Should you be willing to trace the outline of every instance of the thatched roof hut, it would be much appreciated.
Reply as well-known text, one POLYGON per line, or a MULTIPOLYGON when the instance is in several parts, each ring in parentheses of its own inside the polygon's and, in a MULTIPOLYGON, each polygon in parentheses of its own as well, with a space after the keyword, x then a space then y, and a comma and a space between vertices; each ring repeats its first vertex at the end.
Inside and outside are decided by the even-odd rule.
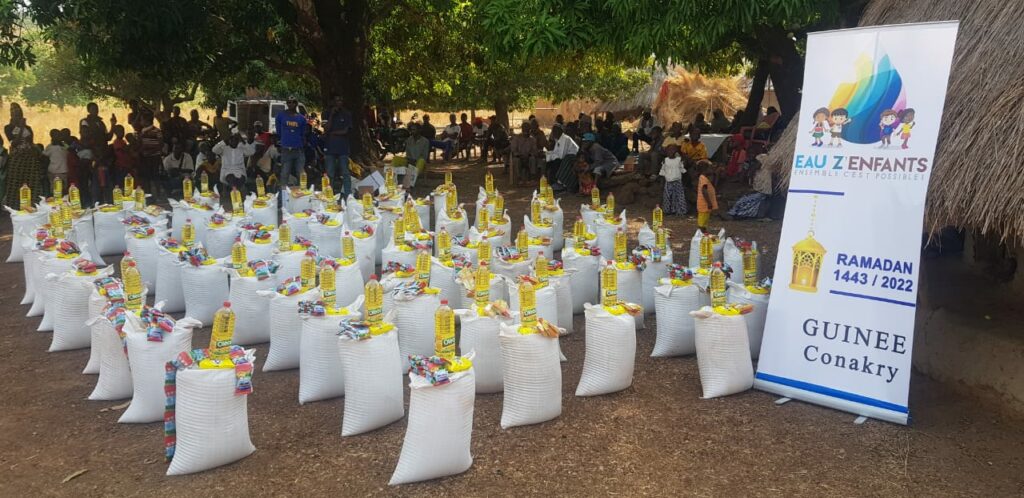
POLYGON ((691 73, 680 67, 667 77, 660 87, 653 108, 654 114, 660 123, 667 125, 674 122, 687 123, 691 122, 697 113, 704 113, 707 120, 711 120, 711 110, 720 109, 730 118, 736 110, 745 108, 748 92, 743 89, 744 83, 742 77, 710 77, 697 73, 691 73))
MULTIPOLYGON (((873 0, 864 11, 859 25, 867 26, 934 21, 960 20, 960 24, 939 140, 928 195, 925 223, 930 232, 951 224, 997 236, 1006 241, 1024 241, 1024 90, 1024 33, 1020 21, 1024 16, 1024 1, 978 0, 967 2, 954 2, 946 0, 873 0)), ((768 164, 788 175, 793 156, 796 120, 793 121, 770 154, 768 164)))

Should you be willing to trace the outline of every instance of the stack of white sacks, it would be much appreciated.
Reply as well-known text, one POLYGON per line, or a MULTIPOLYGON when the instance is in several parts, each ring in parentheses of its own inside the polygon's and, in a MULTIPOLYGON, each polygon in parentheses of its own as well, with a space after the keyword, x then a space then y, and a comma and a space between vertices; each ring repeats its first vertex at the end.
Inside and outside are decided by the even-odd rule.
MULTIPOLYGON (((729 301, 754 305, 751 314, 725 316, 707 307, 707 272, 676 265, 666 231, 644 224, 637 247, 623 253, 627 212, 615 212, 613 197, 582 206, 579 227, 566 226, 561 206, 544 185, 535 193, 520 232, 514 232, 501 195, 488 186, 480 189, 473 220, 459 202, 455 186, 445 183, 427 199, 414 199, 398 188, 346 199, 310 189, 291 188, 270 196, 249 195, 241 212, 224 211, 215 191, 172 202, 172 213, 152 207, 137 211, 133 202, 78 211, 65 238, 47 239, 53 205, 42 201, 34 212, 11 210, 15 231, 9 262, 24 261, 26 293, 22 303, 33 305, 28 316, 43 316, 39 330, 53 330, 50 351, 92 348, 84 373, 99 374, 90 400, 132 400, 119 422, 161 423, 170 412, 178 434, 168 474, 192 473, 236 461, 256 450, 249 441, 246 403, 233 376, 208 374, 188 360, 194 328, 209 326, 222 302, 230 301, 236 316, 233 344, 249 347, 270 342, 263 371, 299 369, 299 404, 343 396, 342 436, 366 433, 405 417, 400 374, 409 372, 409 356, 431 357, 435 352, 434 314, 443 301, 450 303, 461 323, 459 349, 473 364, 439 387, 410 372, 412 399, 405 443, 392 485, 456 474, 468 470, 474 394, 503 393, 502 428, 540 423, 561 416, 562 385, 560 337, 573 332, 573 316, 585 315, 585 354, 576 396, 592 396, 620 391, 632 385, 637 330, 644 328, 644 315, 657 315, 655 357, 697 354, 705 398, 749 389, 763 329, 770 287, 744 278, 745 253, 759 254, 755 245, 724 238, 724 230, 713 237, 711 261, 723 261, 734 270, 729 283, 729 301), (124 307, 124 286, 101 258, 130 253, 154 306, 131 312, 124 307), (609 264, 615 270, 617 305, 604 306, 601 273, 609 264), (203 413, 229 413, 229 435, 211 433, 203 413), (176 365, 177 406, 167 407, 168 361, 176 365), (379 309, 364 299, 364 286, 376 279, 383 289, 379 309), (359 332, 370 317, 380 315, 386 329, 369 334, 359 332), (522 292, 532 292, 534 307, 523 308, 522 292), (208 451, 214 443, 229 449, 218 456, 208 451), (323 280, 324 268, 334 274, 331 286, 323 280), (438 453, 435 444, 452 446, 438 453)), ((238 349, 236 369, 251 374, 255 351, 238 349)), ((702 232, 691 241, 690 268, 701 268, 702 232)))

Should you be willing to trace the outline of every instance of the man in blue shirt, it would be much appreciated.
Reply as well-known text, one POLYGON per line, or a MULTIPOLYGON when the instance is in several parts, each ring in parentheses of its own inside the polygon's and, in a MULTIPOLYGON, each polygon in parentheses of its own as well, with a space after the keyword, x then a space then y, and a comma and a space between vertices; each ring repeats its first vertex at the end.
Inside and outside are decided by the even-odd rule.
MULTIPOLYGON (((296 97, 290 96, 286 101, 287 109, 279 113, 275 118, 276 126, 276 132, 279 137, 279 143, 281 163, 281 182, 285 185, 291 184, 291 175, 298 177, 304 168, 305 160, 304 148, 307 125, 306 118, 297 111, 298 103, 296 97)), ((304 189, 308 186, 300 186, 304 189)))
POLYGON ((335 95, 332 99, 331 107, 324 114, 325 163, 326 173, 333 183, 339 170, 342 177, 342 190, 343 198, 347 198, 351 191, 351 180, 349 166, 349 159, 350 147, 348 134, 352 126, 352 114, 344 107, 342 97, 335 95))

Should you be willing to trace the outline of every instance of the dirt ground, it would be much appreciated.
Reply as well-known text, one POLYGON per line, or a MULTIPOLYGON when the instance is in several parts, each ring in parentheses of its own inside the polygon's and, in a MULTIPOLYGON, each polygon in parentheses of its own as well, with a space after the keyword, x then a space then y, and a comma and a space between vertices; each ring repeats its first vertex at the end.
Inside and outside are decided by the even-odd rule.
MULTIPOLYGON (((386 486, 400 453, 406 420, 351 439, 339 436, 343 399, 297 405, 298 371, 259 372, 268 345, 259 345, 255 390, 248 402, 254 454, 234 464, 192 476, 168 478, 163 457, 162 424, 129 425, 116 423, 122 402, 87 402, 96 377, 80 374, 89 351, 46 353, 51 334, 35 332, 39 318, 24 318, 22 264, 4 264, 0 266, 0 312, 9 317, 0 326, 0 496, 203 495, 314 496, 410 495, 493 496, 530 495, 635 495, 1020 496, 1024 491, 1024 421, 957 394, 924 376, 914 375, 909 405, 914 419, 909 428, 876 421, 854 426, 852 415, 797 402, 776 406, 772 395, 756 391, 702 401, 695 357, 653 359, 654 319, 637 335, 638 347, 633 386, 623 392, 586 399, 573 396, 582 368, 585 336, 582 316, 576 317, 576 333, 563 339, 562 346, 569 361, 563 364, 563 414, 551 422, 508 430, 500 429, 501 394, 476 396, 471 469, 462 475, 396 488, 386 486), (81 470, 88 471, 65 483, 63 479, 81 470)), ((720 222, 731 233, 776 245, 779 222, 720 222)), ((483 178, 482 168, 455 163, 461 199, 467 200, 483 178)), ((674 217, 666 220, 674 230, 677 262, 686 255, 694 220, 674 217)), ((529 192, 525 189, 508 190, 498 174, 518 228, 529 192)), ((582 197, 562 197, 567 220, 573 219, 582 197)), ((651 199, 627 207, 629 216, 648 216, 651 199)), ((9 253, 10 221, 4 217, 0 253, 9 253)), ((425 192, 441 181, 440 173, 431 173, 417 190, 425 192)), ((210 332, 206 328, 195 337, 195 345, 205 344, 210 332)), ((725 189, 727 198, 741 191, 738 187, 725 189)))

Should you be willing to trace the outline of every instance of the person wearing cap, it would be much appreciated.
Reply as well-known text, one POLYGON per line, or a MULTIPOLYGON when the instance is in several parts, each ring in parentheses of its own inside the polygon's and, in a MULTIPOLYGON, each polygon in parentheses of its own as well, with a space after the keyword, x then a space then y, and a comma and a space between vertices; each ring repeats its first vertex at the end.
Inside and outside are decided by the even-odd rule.
MULTIPOLYGON (((275 117, 276 131, 279 138, 279 144, 281 163, 281 176, 280 180, 283 185, 290 185, 292 174, 297 178, 305 167, 305 155, 304 148, 306 140, 307 119, 297 111, 298 102, 294 96, 290 96, 286 101, 287 108, 275 117)), ((225 174, 224 170, 227 165, 222 163, 222 178, 225 174)))
POLYGON ((325 153, 325 165, 326 173, 332 182, 341 174, 343 198, 347 198, 351 191, 351 177, 349 165, 350 144, 348 134, 351 129, 353 121, 352 113, 345 108, 343 98, 339 95, 333 95, 330 108, 324 113, 325 153))
POLYGON ((243 193, 246 181, 246 159, 255 153, 255 144, 251 141, 247 143, 242 140, 237 128, 232 128, 230 137, 218 143, 212 148, 212 152, 220 157, 220 175, 219 180, 223 184, 222 199, 227 203, 230 199, 229 192, 233 186, 243 193))
POLYGON ((586 172, 593 176, 595 183, 600 184, 602 179, 610 177, 614 170, 619 167, 619 163, 613 153, 597 143, 595 134, 591 133, 584 133, 581 154, 587 164, 587 168, 586 172))

